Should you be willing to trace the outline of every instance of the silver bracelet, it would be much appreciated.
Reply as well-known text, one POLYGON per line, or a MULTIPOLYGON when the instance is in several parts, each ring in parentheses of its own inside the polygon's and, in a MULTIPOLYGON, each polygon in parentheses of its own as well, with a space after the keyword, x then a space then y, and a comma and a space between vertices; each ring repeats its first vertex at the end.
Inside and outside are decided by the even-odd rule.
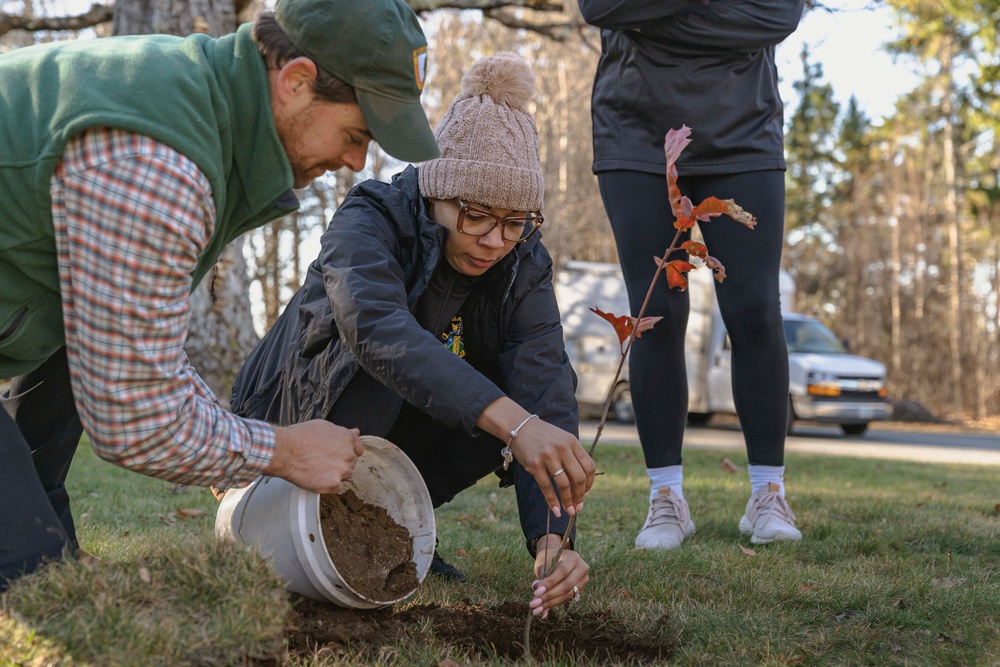
POLYGON ((520 430, 529 420, 538 418, 538 414, 532 414, 525 419, 515 428, 509 432, 509 438, 506 444, 501 450, 501 454, 503 458, 503 470, 507 470, 512 462, 513 460, 513 453, 510 446, 514 439, 517 437, 520 430))

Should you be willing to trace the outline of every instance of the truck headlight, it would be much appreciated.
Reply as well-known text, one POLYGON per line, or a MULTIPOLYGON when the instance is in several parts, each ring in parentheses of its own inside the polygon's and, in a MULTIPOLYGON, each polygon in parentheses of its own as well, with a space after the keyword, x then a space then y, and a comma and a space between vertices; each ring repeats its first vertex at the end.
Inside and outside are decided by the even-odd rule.
POLYGON ((812 371, 807 375, 807 393, 813 396, 836 397, 841 395, 841 388, 836 375, 828 372, 812 371))

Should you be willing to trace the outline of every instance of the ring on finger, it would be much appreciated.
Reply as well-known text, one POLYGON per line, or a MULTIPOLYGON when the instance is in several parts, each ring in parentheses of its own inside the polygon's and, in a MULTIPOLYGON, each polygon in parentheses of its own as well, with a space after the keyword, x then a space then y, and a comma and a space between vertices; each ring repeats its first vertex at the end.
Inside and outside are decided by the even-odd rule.
POLYGON ((564 468, 560 468, 555 472, 550 476, 554 477, 564 473, 564 468))
POLYGON ((581 595, 578 586, 574 586, 572 587, 573 593, 573 597, 571 601, 575 603, 580 601, 581 597, 581 595))

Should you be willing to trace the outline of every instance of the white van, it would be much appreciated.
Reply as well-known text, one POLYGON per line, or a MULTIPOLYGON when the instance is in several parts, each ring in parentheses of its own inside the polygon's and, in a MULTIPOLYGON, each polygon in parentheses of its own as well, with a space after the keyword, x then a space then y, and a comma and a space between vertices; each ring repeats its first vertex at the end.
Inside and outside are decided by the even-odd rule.
MULTIPOLYGON (((788 432, 796 420, 839 424, 846 435, 861 435, 871 421, 887 419, 890 415, 885 386, 885 366, 879 362, 851 354, 829 329, 812 317, 791 312, 794 295, 794 280, 782 271, 780 287, 790 376, 788 432)), ((584 414, 601 412, 622 356, 613 327, 588 309, 595 308, 620 315, 629 313, 628 298, 619 265, 615 264, 570 261, 555 276, 555 290, 562 316, 567 353, 579 377, 577 397, 584 414)), ((686 360, 689 392, 689 422, 705 423, 716 413, 735 413, 731 379, 731 354, 728 338, 716 300, 711 272, 702 268, 689 273, 690 313, 687 334, 686 360)), ((626 362, 612 394, 611 416, 620 421, 633 420, 626 362)), ((665 281, 656 288, 667 289, 665 281)))

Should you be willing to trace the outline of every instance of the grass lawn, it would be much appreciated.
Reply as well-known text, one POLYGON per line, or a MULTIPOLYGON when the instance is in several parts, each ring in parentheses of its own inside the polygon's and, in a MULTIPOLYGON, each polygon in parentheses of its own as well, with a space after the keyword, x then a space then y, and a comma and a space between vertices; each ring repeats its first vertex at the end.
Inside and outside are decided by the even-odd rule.
MULTIPOLYGON (((601 474, 579 520, 578 545, 592 567, 591 581, 574 611, 596 611, 625 625, 634 635, 657 636, 675 646, 670 665, 1000 665, 1000 468, 790 455, 786 458, 789 498, 805 537, 803 543, 752 547, 736 528, 749 493, 744 452, 685 451, 685 491, 698 530, 680 550, 666 553, 639 552, 631 544, 647 510, 647 485, 640 449, 601 443, 595 455, 601 474), (732 474, 719 462, 723 455, 742 469, 732 474)), ((68 562, 22 580, 2 598, 0 618, 0 665, 124 665, 237 664, 283 657, 281 624, 289 603, 265 563, 235 546, 211 544, 215 502, 206 489, 183 490, 102 463, 84 446, 70 475, 70 490, 83 546, 106 562, 94 566, 68 562)), ((514 494, 486 480, 437 512, 442 555, 467 573, 468 583, 459 586, 431 579, 402 605, 528 602, 532 576, 517 521, 514 494)), ((472 657, 429 638, 372 652, 341 648, 312 657, 283 656, 295 665, 436 665, 448 655, 460 664, 473 664, 472 657)))

